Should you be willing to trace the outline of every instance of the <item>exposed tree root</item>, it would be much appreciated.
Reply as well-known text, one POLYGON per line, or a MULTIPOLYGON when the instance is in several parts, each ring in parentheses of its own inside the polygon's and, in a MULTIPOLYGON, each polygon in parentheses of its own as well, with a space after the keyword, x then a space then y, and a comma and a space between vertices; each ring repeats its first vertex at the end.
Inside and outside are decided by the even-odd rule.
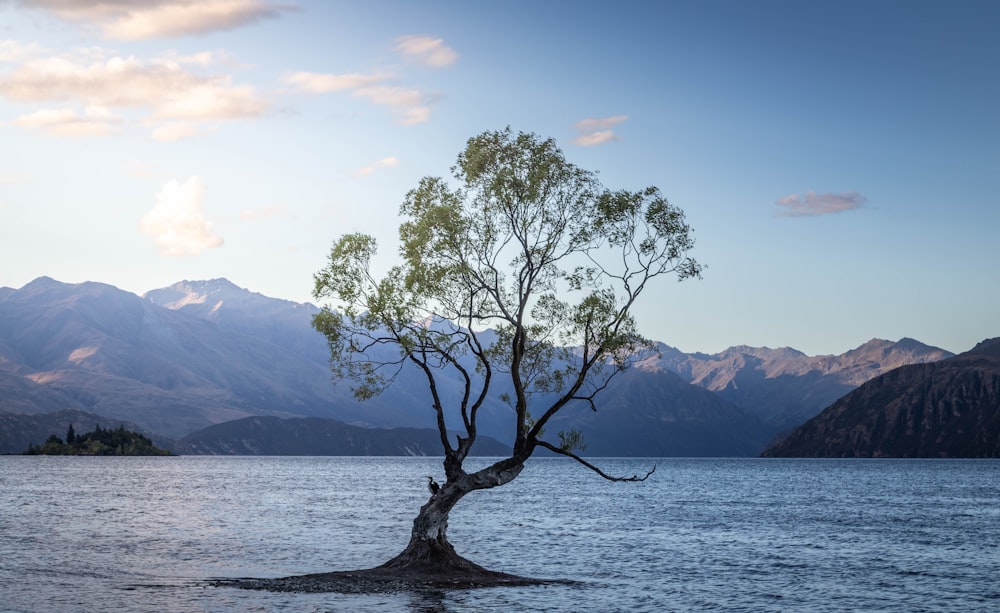
POLYGON ((529 578, 484 569, 480 571, 448 572, 412 569, 395 569, 379 567, 370 569, 332 572, 270 579, 243 578, 237 579, 220 579, 209 582, 212 586, 272 591, 309 593, 328 592, 358 594, 451 589, 460 590, 493 587, 529 586, 572 583, 567 581, 529 578))
POLYGON ((238 579, 219 579, 211 581, 210 585, 285 592, 383 593, 387 592, 453 589, 470 589, 488 587, 541 585, 572 582, 523 577, 506 573, 489 570, 457 554, 445 538, 438 541, 412 541, 405 550, 393 559, 378 567, 368 569, 322 573, 269 579, 244 578, 238 579))

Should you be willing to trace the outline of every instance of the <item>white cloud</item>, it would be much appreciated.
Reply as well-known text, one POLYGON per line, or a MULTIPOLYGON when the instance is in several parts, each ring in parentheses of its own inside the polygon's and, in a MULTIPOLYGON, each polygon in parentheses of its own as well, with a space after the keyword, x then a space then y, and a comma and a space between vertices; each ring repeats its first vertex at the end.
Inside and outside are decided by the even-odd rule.
MULTIPOLYGON (((166 133, 173 138, 182 133, 176 128, 161 123, 236 119, 260 116, 269 110, 269 102, 252 87, 233 84, 231 76, 191 71, 184 64, 211 65, 215 56, 211 54, 200 54, 183 58, 172 57, 143 60, 133 56, 94 60, 101 50, 91 50, 84 54, 31 58, 8 73, 0 75, 0 96, 16 102, 56 102, 75 101, 89 106, 110 109, 135 109, 146 114, 146 124, 152 123, 155 138, 163 140, 166 133)), ((45 125, 29 119, 19 125, 41 128, 45 125)), ((187 128, 190 135, 204 131, 187 128)))
POLYGON ((44 10, 63 19, 95 25, 109 38, 131 40, 204 34, 214 31, 231 29, 250 24, 264 19, 278 17, 284 12, 295 10, 291 6, 274 4, 260 0, 21 0, 22 5, 44 10))
POLYGON ((784 209, 777 214, 781 216, 816 216, 847 211, 863 207, 867 201, 866 197, 855 191, 841 193, 817 194, 813 191, 808 191, 804 195, 792 194, 779 199, 775 204, 784 209))
POLYGON ((399 123, 403 125, 414 125, 430 121, 430 109, 427 107, 414 107, 412 108, 403 109, 397 113, 399 123))
MULTIPOLYGON (((396 117, 397 122, 406 125, 413 125, 429 121, 432 96, 418 88, 401 86, 394 83, 395 75, 375 73, 371 74, 338 74, 307 72, 294 72, 285 77, 285 82, 300 92, 314 94, 338 92, 349 92, 355 97, 363 98, 376 105, 389 107, 396 117)), ((452 64, 458 59, 457 53, 445 45, 442 40, 424 36, 404 36, 396 39, 394 49, 408 59, 427 66, 440 67, 452 64)))
POLYGON ((223 239, 212 232, 211 223, 204 217, 202 201, 205 188, 199 177, 192 177, 183 183, 173 180, 163 185, 156 197, 156 205, 140 220, 140 229, 159 249, 161 255, 172 256, 197 255, 206 249, 218 247, 223 244, 223 239))
POLYGON ((611 130, 612 127, 628 119, 628 115, 618 115, 605 118, 588 118, 577 122, 574 126, 578 133, 578 135, 572 142, 577 145, 586 147, 593 146, 616 140, 618 140, 618 136, 611 130))
POLYGON ((419 89, 386 84, 392 77, 391 75, 371 74, 372 75, 354 74, 341 75, 306 72, 297 72, 286 77, 285 81, 302 92, 315 94, 350 91, 353 96, 363 98, 374 104, 391 108, 396 116, 399 123, 409 125, 426 122, 430 120, 429 96, 419 89))
POLYGON ((572 142, 577 145, 586 147, 598 145, 610 141, 617 140, 617 137, 612 130, 603 130, 577 136, 572 142))
POLYGON ((227 119, 260 116, 266 109, 268 105, 258 97, 253 87, 231 85, 229 77, 208 82, 192 84, 177 95, 168 97, 155 107, 154 117, 164 119, 191 119, 196 120, 227 119))
POLYGON ((41 52, 41 48, 35 43, 25 44, 12 40, 0 40, 0 62, 13 63, 19 62, 36 55, 41 52))
POLYGON ((357 177, 362 177, 371 175, 379 168, 390 168, 398 166, 398 160, 394 157, 388 157, 357 170, 352 174, 357 177))
POLYGON ((82 116, 74 110, 65 108, 57 109, 42 109, 20 117, 14 121, 15 125, 28 128, 36 129, 47 135, 55 136, 76 137, 107 136, 113 132, 115 124, 120 123, 119 119, 106 109, 92 106, 87 108, 82 116))
POLYGON ((443 40, 425 36, 410 35, 396 38, 395 50, 408 59, 432 67, 441 67, 453 64, 457 61, 458 55, 455 51, 444 44, 443 40))

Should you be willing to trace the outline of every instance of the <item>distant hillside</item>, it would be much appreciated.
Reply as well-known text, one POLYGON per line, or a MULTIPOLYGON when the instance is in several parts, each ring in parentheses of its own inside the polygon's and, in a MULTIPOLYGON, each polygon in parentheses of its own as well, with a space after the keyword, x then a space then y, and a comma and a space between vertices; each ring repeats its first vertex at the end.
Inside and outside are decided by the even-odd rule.
MULTIPOLYGON (((218 455, 293 455, 316 456, 436 456, 443 455, 438 430, 409 428, 369 429, 355 427, 331 419, 303 418, 250 417, 208 427, 183 438, 176 443, 175 452, 185 454, 218 455)), ((493 439, 480 437, 472 451, 472 455, 498 456, 508 454, 510 448, 493 439)))
POLYGON ((62 409, 76 409, 134 423, 174 439, 215 423, 256 415, 335 417, 358 426, 417 426, 429 423, 412 406, 428 405, 426 400, 412 396, 415 389, 402 386, 364 405, 353 398, 348 384, 333 386, 328 368, 325 340, 310 327, 312 307, 268 298, 242 290, 223 280, 185 284, 189 299, 170 302, 171 308, 100 283, 66 284, 44 277, 0 298, 0 412, 46 413, 62 409), (202 301, 220 295, 226 296, 204 309, 202 301))
POLYGON ((971 351, 936 363, 904 366, 871 380, 841 399, 780 442, 768 448, 763 455, 773 457, 1000 457, 1000 338, 981 342, 971 351))
MULTIPOLYGON (((352 426, 426 428, 435 425, 425 377, 417 369, 404 366, 387 392, 363 404, 351 395, 351 382, 332 382, 326 342, 310 325, 315 306, 266 297, 239 287, 226 280, 185 281, 138 296, 101 283, 65 284, 43 276, 19 289, 0 291, 0 413, 38 414, 70 409, 103 416, 115 423, 126 422, 174 440, 212 425, 254 416, 313 417, 338 420, 352 426)), ((588 441, 587 455, 756 455, 778 432, 792 429, 867 378, 901 363, 935 360, 950 354, 904 338, 901 342, 873 341, 842 356, 810 357, 791 349, 735 347, 717 355, 685 354, 662 344, 663 357, 646 360, 617 380, 598 399, 598 412, 574 408, 552 425, 551 431, 581 427, 588 441)), ((505 383, 497 377, 494 394, 480 410, 479 434, 510 442, 510 409, 501 399, 505 383)), ((437 383, 447 408, 446 423, 454 429, 462 424, 452 401, 462 390, 459 379, 443 377, 437 383)), ((482 337, 487 344, 494 337, 488 330, 482 337)))
POLYGON ((906 338, 894 342, 875 338, 841 355, 809 356, 792 348, 778 348, 736 346, 716 354, 686 354, 666 345, 661 346, 661 357, 647 360, 645 368, 664 368, 677 373, 686 381, 714 392, 762 420, 774 433, 792 429, 820 412, 836 400, 870 379, 903 365, 934 362, 953 356, 950 352, 906 338))
MULTIPOLYGON (((582 403, 569 407, 555 418, 548 429, 554 433, 560 430, 579 429, 583 435, 586 456, 671 457, 734 457, 756 455, 768 442, 772 432, 755 417, 715 394, 687 383, 674 373, 663 371, 645 372, 638 367, 620 373, 605 392, 596 413, 582 403)), ((555 435, 548 437, 553 442, 559 442, 555 435)))
POLYGON ((173 441, 156 435, 129 422, 119 422, 106 417, 92 414, 77 410, 64 410, 45 414, 20 414, 0 412, 0 454, 20 454, 31 445, 40 446, 52 433, 64 438, 71 424, 77 432, 93 431, 98 427, 112 429, 122 426, 129 430, 139 432, 152 439, 155 445, 169 449, 173 447, 173 441))
POLYGON ((155 446, 148 437, 120 426, 116 429, 103 429, 98 426, 92 431, 77 434, 72 426, 63 438, 53 432, 41 446, 30 445, 24 454, 29 455, 97 456, 166 456, 173 455, 170 451, 155 446))

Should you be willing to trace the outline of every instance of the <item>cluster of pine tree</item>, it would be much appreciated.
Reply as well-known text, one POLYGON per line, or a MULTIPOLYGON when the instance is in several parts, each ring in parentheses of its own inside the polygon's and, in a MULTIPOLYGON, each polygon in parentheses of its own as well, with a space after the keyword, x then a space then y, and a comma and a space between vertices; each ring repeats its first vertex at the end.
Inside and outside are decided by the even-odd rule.
POLYGON ((150 439, 141 434, 127 430, 122 426, 115 430, 106 430, 97 425, 93 431, 85 434, 76 434, 72 424, 68 428, 65 441, 53 433, 40 448, 31 443, 23 455, 83 455, 112 456, 150 456, 173 455, 169 451, 156 447, 150 439))

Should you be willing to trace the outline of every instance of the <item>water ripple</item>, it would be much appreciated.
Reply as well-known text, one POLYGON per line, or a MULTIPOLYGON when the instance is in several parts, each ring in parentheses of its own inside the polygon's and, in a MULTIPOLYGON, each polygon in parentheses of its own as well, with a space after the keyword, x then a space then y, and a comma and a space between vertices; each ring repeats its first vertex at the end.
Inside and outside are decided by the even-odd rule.
MULTIPOLYGON (((533 461, 519 479, 502 489, 471 494, 451 515, 450 536, 458 551, 489 567, 522 575, 574 579, 577 584, 451 592, 362 596, 271 593, 206 587, 210 578, 271 577, 373 566, 391 557, 405 545, 413 515, 425 499, 424 474, 440 474, 440 461, 426 458, 60 458, 0 456, 0 611, 168 610, 173 611, 614 611, 719 610, 736 611, 841 610, 947 611, 996 609, 1000 597, 995 578, 1000 575, 1000 461, 657 460, 660 470, 643 484, 610 484, 560 459, 533 461)), ((632 474, 650 462, 648 460, 606 460, 609 471, 632 474)))

